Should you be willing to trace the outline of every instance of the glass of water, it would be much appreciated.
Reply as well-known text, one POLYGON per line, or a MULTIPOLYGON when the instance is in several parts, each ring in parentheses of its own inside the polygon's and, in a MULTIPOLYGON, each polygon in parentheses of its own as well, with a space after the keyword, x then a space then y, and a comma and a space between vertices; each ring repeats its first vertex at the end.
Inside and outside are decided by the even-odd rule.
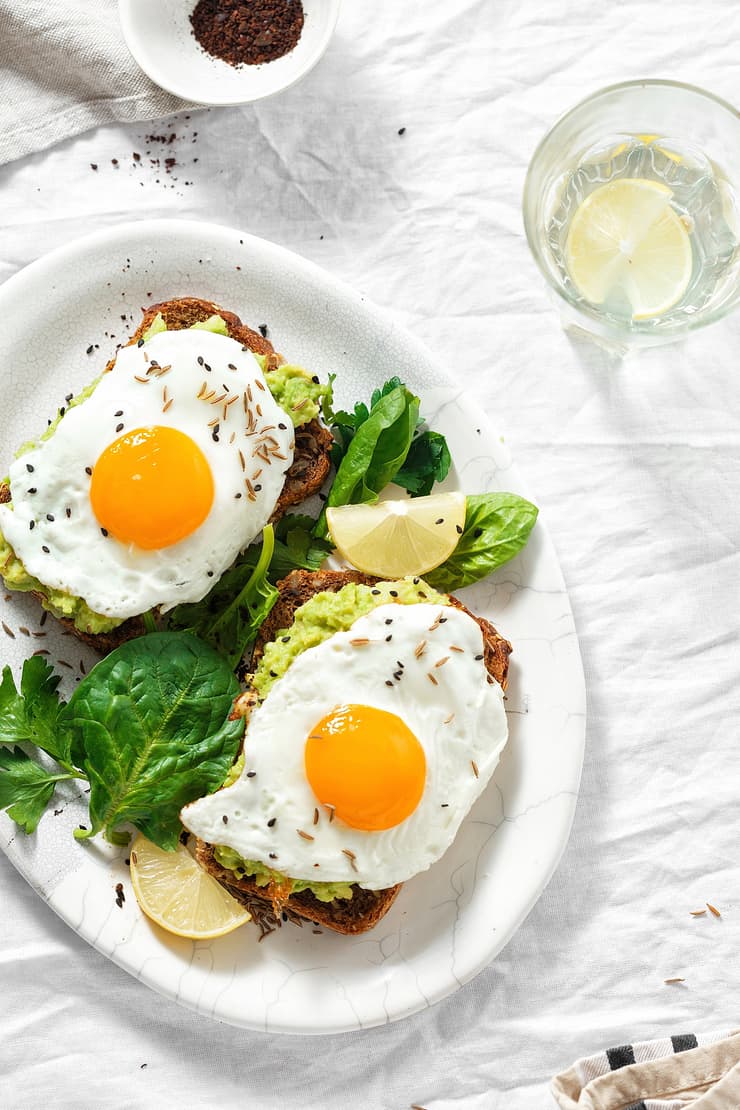
POLYGON ((625 349, 667 342, 726 315, 740 300, 740 114, 726 102, 696 87, 670 81, 648 80, 619 84, 597 92, 566 113, 542 139, 531 160, 524 190, 524 222, 530 248, 548 283, 560 299, 565 326, 583 330, 613 347, 625 349))

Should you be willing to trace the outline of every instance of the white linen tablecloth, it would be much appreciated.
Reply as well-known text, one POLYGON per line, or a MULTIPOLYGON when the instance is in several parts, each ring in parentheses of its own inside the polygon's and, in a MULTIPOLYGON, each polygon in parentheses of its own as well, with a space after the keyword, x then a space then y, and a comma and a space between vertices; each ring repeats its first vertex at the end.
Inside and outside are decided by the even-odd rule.
POLYGON ((659 76, 702 84, 736 103, 740 93, 740 5, 722 0, 624 0, 620 3, 408 0, 347 1, 331 48, 314 72, 294 90, 253 107, 193 112, 152 124, 112 124, 0 169, 0 278, 83 232, 141 216, 181 216, 222 221, 284 244, 327 268, 394 313, 452 367, 507 438, 558 549, 579 629, 588 690, 589 724, 582 789, 571 838, 556 875, 521 929, 489 969, 445 1002, 399 1023, 360 1033, 309 1039, 259 1035, 208 1022, 153 994, 90 948, 50 912, 1 855, 0 1103, 14 1110, 240 1106, 280 1110, 406 1110, 413 1102, 431 1110, 537 1110, 552 1106, 549 1078, 576 1059, 624 1042, 737 1026, 740 903, 738 897, 740 430, 740 313, 681 343, 620 363, 564 334, 530 258, 522 230, 520 201, 527 160, 549 123, 589 91, 620 79, 659 76), (148 133, 177 137, 150 150, 178 161, 169 174, 142 157, 148 133), (723 917, 688 915, 708 900, 723 917))

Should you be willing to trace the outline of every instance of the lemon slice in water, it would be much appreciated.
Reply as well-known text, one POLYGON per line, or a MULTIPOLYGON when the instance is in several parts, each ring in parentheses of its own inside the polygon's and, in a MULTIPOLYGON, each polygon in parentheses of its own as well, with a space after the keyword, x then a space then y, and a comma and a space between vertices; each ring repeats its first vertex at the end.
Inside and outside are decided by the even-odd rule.
POLYGON ((359 570, 381 578, 396 579, 411 575, 421 575, 443 563, 456 547, 464 526, 466 506, 465 495, 458 491, 408 499, 387 501, 374 505, 352 505, 327 509, 327 521, 332 539, 340 554, 359 570))
POLYGON ((567 235, 565 257, 567 268, 578 291, 586 300, 599 305, 618 305, 626 301, 635 320, 646 319, 662 315, 679 302, 687 289, 692 273, 692 249, 687 229, 682 219, 671 205, 672 191, 667 185, 647 179, 625 178, 600 186, 585 199, 574 214, 567 235))
POLYGON ((147 916, 167 931, 181 937, 203 940, 219 937, 228 933, 250 920, 251 916, 213 877, 200 867, 184 845, 179 844, 175 852, 164 851, 139 834, 131 847, 130 858, 131 881, 139 906, 147 916))

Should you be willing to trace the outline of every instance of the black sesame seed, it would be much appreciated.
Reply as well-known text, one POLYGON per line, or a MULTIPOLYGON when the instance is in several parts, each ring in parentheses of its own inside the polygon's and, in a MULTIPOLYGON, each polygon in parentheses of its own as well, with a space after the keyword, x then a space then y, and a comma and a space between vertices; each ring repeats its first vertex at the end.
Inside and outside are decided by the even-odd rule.
POLYGON ((29 473, 33 473, 34 472, 34 468, 32 464, 26 463, 26 468, 29 473))
POLYGON ((439 623, 442 624, 447 622, 447 618, 445 617, 440 617, 439 619, 439 623))
POLYGON ((256 772, 252 770, 246 773, 246 777, 248 778, 252 778, 256 777, 256 772))
POLYGON ((393 686, 393 682, 390 680, 386 680, 385 682, 386 686, 391 687, 393 686))
POLYGON ((207 575, 210 579, 211 578, 214 576, 214 572, 211 570, 210 569, 207 573, 207 575))
POLYGON ((241 499, 242 495, 241 492, 237 492, 235 495, 235 499, 241 499))
POLYGON ((286 430, 286 426, 287 427, 285 423, 280 423, 279 422, 278 427, 280 430, 286 430))
POLYGON ((66 517, 69 519, 71 516, 71 508, 67 507, 65 510, 66 517))
POLYGON ((260 484, 255 484, 253 488, 255 492, 258 492, 262 490, 262 485, 260 484))
POLYGON ((400 681, 401 677, 403 677, 403 672, 399 671, 393 672, 393 676, 396 681, 400 681))
POLYGON ((267 338, 268 328, 266 324, 259 324, 259 330, 263 338, 267 338))
POLYGON ((124 428, 124 424, 123 423, 119 423, 116 427, 115 429, 116 433, 120 433, 123 429, 124 428))
POLYGON ((33 530, 35 526, 35 521, 33 520, 32 519, 29 523, 29 530, 33 530))
POLYGON ((65 400, 68 404, 72 401, 73 397, 73 393, 70 393, 65 396, 65 400))
POLYGON ((402 670, 404 669, 405 665, 402 661, 398 660, 397 661, 397 666, 402 670))
POLYGON ((371 594, 376 596, 380 594, 381 591, 377 589, 372 589, 371 592, 371 594))
POLYGON ((450 803, 442 803, 441 806, 441 808, 448 808, 449 804, 450 803))
POLYGON ((275 826, 277 819, 276 817, 273 817, 269 819, 267 823, 267 827, 271 828, 275 826))
POLYGON ((474 538, 477 539, 481 537, 483 533, 483 529, 481 528, 476 528, 474 531, 474 538))
POLYGON ((384 623, 387 626, 393 623, 393 618, 387 618, 384 623))
POLYGON ((92 344, 88 346, 86 350, 86 354, 89 355, 93 353, 94 349, 94 344, 93 346, 92 344))
POLYGON ((92 468, 88 466, 86 467, 85 468, 85 473, 89 476, 93 475, 92 474, 92 468))
POLYGON ((35 494, 37 491, 37 487, 32 487, 27 490, 28 495, 29 494, 35 494))
POLYGON ((463 530, 462 526, 458 525, 456 527, 456 531, 460 536, 463 532, 463 530))
POLYGON ((104 537, 108 537, 109 534, 107 529, 103 527, 100 528, 101 533, 104 537))
POLYGON ((272 670, 270 670, 269 675, 270 677, 277 678, 277 673, 272 670))
POLYGON ((413 577, 412 581, 414 585, 418 585, 420 581, 421 580, 417 577, 413 577))
POLYGON ((66 409, 63 405, 59 410, 59 416, 62 417, 65 413, 66 409))
POLYGON ((228 816, 226 815, 222 815, 222 821, 225 825, 228 824, 228 816))
POLYGON ((114 412, 114 417, 119 417, 123 415, 123 410, 118 410, 115 414, 114 412))
POLYGON ((484 656, 483 654, 479 654, 474 657, 474 659, 477 661, 483 660, 484 656))
POLYGON ((144 341, 145 342, 143 338, 139 338, 137 342, 137 347, 139 347, 139 348, 144 345, 144 341))
POLYGON ((384 638, 386 643, 391 641, 392 639, 392 634, 390 634, 384 638))
POLYGON ((394 590, 389 590, 389 595, 394 598, 398 598, 398 592, 394 590))
POLYGON ((206 363, 203 364, 205 370, 208 372, 211 372, 211 368, 212 369, 210 365, 206 363))
POLYGON ((281 638, 281 639, 283 643, 287 643, 290 642, 290 636, 285 636, 281 638))
POLYGON ((50 522, 54 522, 55 520, 54 516, 51 514, 46 514, 46 520, 50 522))
POLYGON ((319 380, 318 376, 314 375, 311 379, 314 384, 320 384, 320 380, 319 380))
POLYGON ((269 853, 269 858, 274 859, 278 858, 277 855, 277 853, 269 853))
POLYGON ((238 368, 232 363, 227 364, 227 365, 230 370, 234 371, 238 368))
POLYGON ((197 361, 198 365, 203 366, 204 364, 204 359, 202 356, 198 356, 197 361))
POLYGON ((50 553, 50 550, 48 546, 44 545, 42 545, 42 551, 45 553, 50 553))
POLYGON ((441 524, 444 523, 444 518, 440 518, 435 521, 436 526, 441 524))

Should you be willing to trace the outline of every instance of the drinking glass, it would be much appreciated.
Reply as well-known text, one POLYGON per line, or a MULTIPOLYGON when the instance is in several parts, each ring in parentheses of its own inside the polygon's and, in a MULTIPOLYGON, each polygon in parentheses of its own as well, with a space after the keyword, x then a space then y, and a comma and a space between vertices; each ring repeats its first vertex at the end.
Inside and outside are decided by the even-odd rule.
POLYGON ((531 160, 526 178, 523 206, 526 236, 538 266, 559 301, 565 326, 579 328, 612 347, 626 349, 668 342, 727 315, 740 299, 740 114, 729 104, 702 89, 674 81, 644 80, 613 85, 593 94, 562 116, 542 139, 531 160))

